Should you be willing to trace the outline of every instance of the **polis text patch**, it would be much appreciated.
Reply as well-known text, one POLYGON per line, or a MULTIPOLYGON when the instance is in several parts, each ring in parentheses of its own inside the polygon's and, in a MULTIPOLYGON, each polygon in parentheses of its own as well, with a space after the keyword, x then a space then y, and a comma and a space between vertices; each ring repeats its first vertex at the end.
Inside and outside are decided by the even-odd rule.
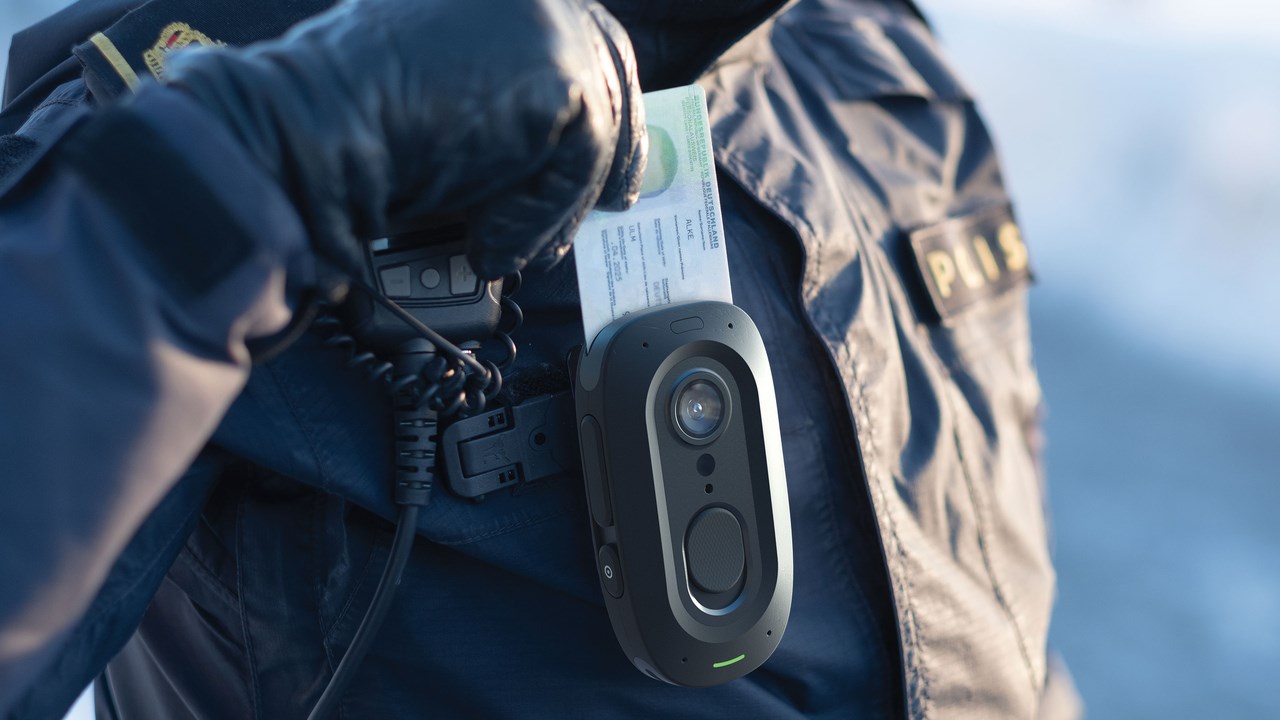
POLYGON ((980 212, 919 229, 909 234, 911 249, 933 307, 940 319, 950 318, 984 300, 998 296, 1028 281, 1031 277, 1028 252, 1008 206, 980 212))

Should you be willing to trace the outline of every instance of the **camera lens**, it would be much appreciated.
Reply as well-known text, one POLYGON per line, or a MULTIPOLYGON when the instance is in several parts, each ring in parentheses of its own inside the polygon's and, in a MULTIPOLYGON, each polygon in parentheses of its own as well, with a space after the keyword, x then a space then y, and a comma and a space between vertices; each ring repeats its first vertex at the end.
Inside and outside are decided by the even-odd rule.
POLYGON ((719 387, 708 381, 699 379, 690 382, 682 388, 676 400, 676 417, 681 429, 691 437, 697 439, 707 438, 717 430, 724 416, 724 400, 719 387))

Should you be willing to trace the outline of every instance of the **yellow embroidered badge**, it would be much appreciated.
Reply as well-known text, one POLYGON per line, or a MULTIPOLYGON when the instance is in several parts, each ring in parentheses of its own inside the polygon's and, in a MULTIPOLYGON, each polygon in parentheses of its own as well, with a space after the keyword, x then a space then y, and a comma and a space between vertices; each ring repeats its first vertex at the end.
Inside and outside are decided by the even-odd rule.
POLYGON ((165 64, 169 53, 175 50, 193 45, 208 46, 222 46, 226 43, 215 40, 184 22, 174 22, 167 25, 162 29, 156 42, 152 47, 143 53, 143 59, 154 77, 158 79, 163 78, 165 64))

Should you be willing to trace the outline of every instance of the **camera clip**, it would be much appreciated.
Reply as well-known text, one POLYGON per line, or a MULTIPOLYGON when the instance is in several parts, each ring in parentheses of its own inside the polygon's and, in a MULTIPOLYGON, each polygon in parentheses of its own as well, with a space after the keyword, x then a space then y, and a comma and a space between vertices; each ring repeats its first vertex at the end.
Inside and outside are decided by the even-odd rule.
POLYGON ((579 466, 578 450, 570 429, 574 427, 575 410, 572 397, 567 391, 555 394, 535 397, 511 407, 504 407, 453 422, 443 433, 441 449, 447 481, 452 491, 460 496, 481 500, 487 493, 575 470, 579 466))

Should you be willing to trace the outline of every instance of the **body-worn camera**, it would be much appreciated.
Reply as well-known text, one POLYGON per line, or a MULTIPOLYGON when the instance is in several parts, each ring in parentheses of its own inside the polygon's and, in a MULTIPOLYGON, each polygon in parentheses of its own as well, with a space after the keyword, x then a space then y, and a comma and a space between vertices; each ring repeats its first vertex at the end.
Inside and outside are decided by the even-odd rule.
POLYGON ((657 308, 622 317, 603 329, 579 359, 574 389, 581 449, 601 585, 614 631, 625 653, 640 670, 657 679, 681 686, 707 687, 742 677, 762 664, 776 648, 788 621, 792 590, 792 554, 789 508, 774 389, 763 342, 753 322, 739 307, 723 302, 698 302, 657 308))

